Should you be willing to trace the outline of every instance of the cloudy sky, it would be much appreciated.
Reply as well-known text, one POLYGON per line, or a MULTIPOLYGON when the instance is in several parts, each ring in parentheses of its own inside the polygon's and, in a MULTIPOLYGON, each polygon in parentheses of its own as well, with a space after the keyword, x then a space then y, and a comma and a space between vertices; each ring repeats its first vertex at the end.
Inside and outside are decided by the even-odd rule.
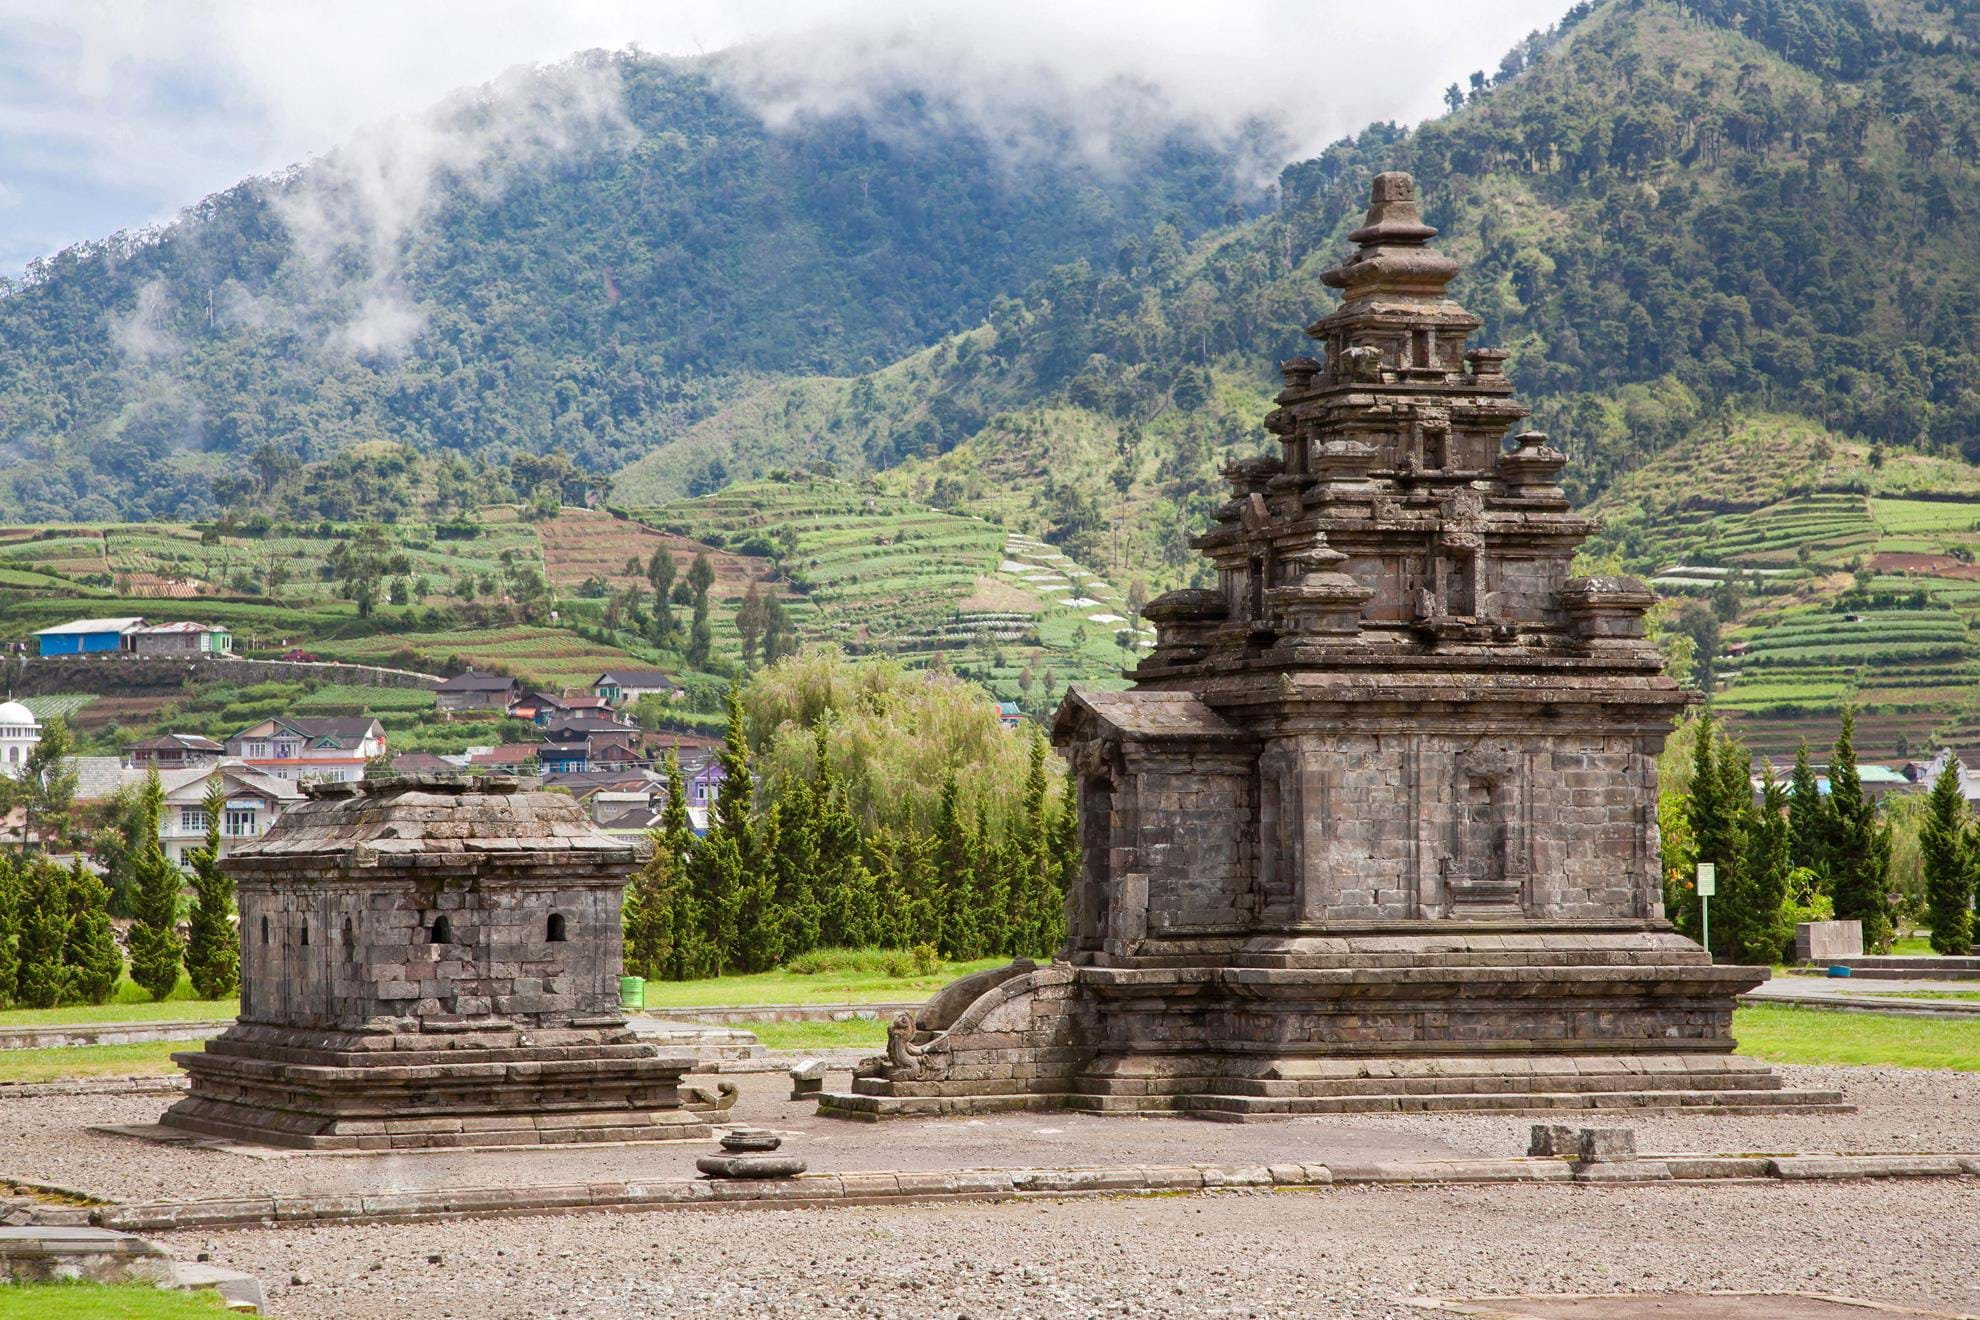
POLYGON ((1219 127, 1260 115, 1280 121, 1303 151, 1378 119, 1418 120, 1441 110, 1441 89, 1476 68, 1493 69, 1505 48, 1565 10, 1570 0, 1417 0, 1385 6, 1354 0, 1139 0, 1000 0, 990 5, 936 5, 905 0, 412 0, 0 0, 0 275, 73 242, 163 220, 210 192, 324 152, 360 131, 413 115, 456 89, 484 83, 520 66, 552 64, 580 50, 637 47, 656 53, 687 54, 766 42, 757 85, 782 88, 780 108, 851 105, 870 69, 951 91, 974 81, 986 103, 1043 78, 1076 91, 1126 74, 1161 87, 1179 116, 1219 127))

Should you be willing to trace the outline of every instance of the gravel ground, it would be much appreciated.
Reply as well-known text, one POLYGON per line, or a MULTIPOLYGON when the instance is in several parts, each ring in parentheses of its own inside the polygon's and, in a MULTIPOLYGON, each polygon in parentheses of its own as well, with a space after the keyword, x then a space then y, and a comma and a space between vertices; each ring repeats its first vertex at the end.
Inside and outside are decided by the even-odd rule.
POLYGON ((163 1235, 161 1240, 182 1257, 209 1250, 216 1262, 255 1273, 269 1286, 271 1314, 291 1320, 367 1320, 372 1317, 626 1317, 677 1314, 800 1316, 1316 1315, 1426 1318, 1398 1298, 1552 1292, 1771 1289, 1838 1293, 1945 1310, 1980 1309, 1980 1275, 1969 1267, 1980 1224, 1980 1182, 1940 1182, 1601 1188, 1515 1186, 1435 1189, 1363 1189, 812 1211, 703 1211, 163 1235))
MULTIPOLYGON (((734 1120, 787 1132, 787 1146, 818 1172, 1147 1163, 1353 1162, 1524 1154, 1532 1117, 1361 1115, 1233 1125, 1173 1119, 1100 1118, 1068 1113, 1000 1115, 978 1120, 907 1121, 873 1125, 821 1118, 789 1100, 784 1076, 744 1074, 734 1120)), ((256 1157, 207 1149, 186 1149, 86 1131, 89 1124, 150 1124, 172 1100, 154 1096, 80 1096, 15 1100, 0 1111, 0 1176, 66 1186, 121 1200, 291 1192, 546 1184, 590 1179, 693 1176, 693 1161, 710 1143, 451 1154, 256 1157)), ((1789 1085, 1841 1088, 1862 1110, 1857 1114, 1763 1116, 1605 1115, 1586 1121, 1633 1126, 1643 1152, 1980 1152, 1980 1075, 1900 1069, 1781 1068, 1789 1085)))

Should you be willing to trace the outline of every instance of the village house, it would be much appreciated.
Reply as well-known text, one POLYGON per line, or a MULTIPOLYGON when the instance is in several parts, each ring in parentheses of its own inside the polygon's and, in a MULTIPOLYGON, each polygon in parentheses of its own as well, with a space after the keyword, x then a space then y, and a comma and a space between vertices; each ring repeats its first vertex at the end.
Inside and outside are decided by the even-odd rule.
POLYGON ((467 759, 469 767, 493 769, 521 773, 532 773, 537 767, 540 745, 517 743, 470 749, 467 759))
POLYGON ((189 851, 204 846, 208 824, 205 801, 211 780, 216 773, 221 777, 225 797, 220 824, 220 855, 225 856, 233 847, 264 834, 286 808, 302 800, 303 792, 295 783, 235 763, 216 766, 164 772, 159 775, 165 798, 159 826, 161 849, 178 865, 189 866, 189 851))
POLYGON ((233 637, 230 630, 222 626, 191 622, 173 622, 154 625, 141 625, 129 630, 130 649, 139 655, 184 656, 213 655, 230 655, 233 649, 233 637))
POLYGON ((222 743, 202 735, 168 732, 127 744, 124 750, 124 765, 137 769, 178 770, 201 766, 211 766, 219 761, 225 750, 222 743))
POLYGON ((609 715, 610 711, 609 703, 594 695, 568 696, 537 690, 521 693, 509 706, 507 711, 511 717, 534 723, 539 727, 547 727, 551 720, 565 715, 580 714, 609 715))
POLYGON ((80 619, 38 630, 34 635, 40 657, 117 654, 132 650, 132 633, 146 622, 141 616, 80 619))
POLYGON ((297 781, 355 781, 363 779, 366 762, 385 753, 387 737, 380 722, 371 717, 336 717, 316 718, 276 717, 251 726, 225 740, 225 754, 282 779, 297 781))
POLYGON ((615 708, 631 705, 643 696, 656 695, 672 700, 684 697, 687 693, 671 677, 660 671, 640 669, 623 669, 602 673, 590 687, 594 694, 615 708))
POLYGON ((519 693, 519 684, 511 677, 479 673, 469 668, 465 673, 448 678, 435 689, 435 708, 445 711, 489 710, 507 712, 519 693))

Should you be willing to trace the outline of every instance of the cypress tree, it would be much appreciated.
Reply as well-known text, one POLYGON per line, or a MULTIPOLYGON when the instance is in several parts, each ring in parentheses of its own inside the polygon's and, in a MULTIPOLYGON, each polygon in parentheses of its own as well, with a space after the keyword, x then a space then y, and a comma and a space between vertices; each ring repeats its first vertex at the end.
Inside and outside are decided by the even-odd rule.
POLYGON ((68 972, 72 997, 93 1004, 104 1004, 113 994, 124 967, 123 957, 115 939, 108 911, 109 889, 78 857, 68 874, 68 898, 71 920, 63 957, 68 972))
POLYGON ((655 949, 665 953, 656 960, 657 974, 672 979, 688 979, 715 975, 719 959, 710 935, 710 915, 697 897, 692 876, 699 843, 693 832, 685 786, 676 752, 669 751, 666 764, 667 795, 654 841, 654 858, 649 861, 654 882, 650 895, 642 893, 642 906, 651 905, 661 925, 652 936, 655 949))
POLYGON ((1865 947, 1882 951, 1889 946, 1892 931, 1887 880, 1891 841, 1890 827, 1880 822, 1876 804, 1862 792, 1853 746, 1853 712, 1846 708, 1829 768, 1830 785, 1827 848, 1830 861, 1836 919, 1861 921, 1865 947))
POLYGON ((859 828, 846 799, 846 792, 826 757, 823 725, 817 732, 819 777, 817 781, 819 882, 817 886, 821 905, 821 939, 824 944, 855 948, 883 944, 878 884, 863 855, 859 828))
POLYGON ((945 958, 960 961, 980 956, 981 934, 978 925, 978 841, 961 808, 956 777, 952 770, 944 778, 936 820, 933 876, 939 896, 939 926, 936 944, 945 958))
POLYGON ((1960 762, 1950 754, 1946 765, 1936 779, 1928 798, 1925 818, 1920 830, 1920 845, 1932 948, 1941 955, 1964 955, 1972 941, 1972 916, 1974 848, 1968 808, 1962 793, 1960 762))
POLYGON ((1809 760, 1805 739, 1799 745, 1788 789, 1790 833, 1790 854, 1795 867, 1811 870, 1821 877, 1824 891, 1829 889, 1827 843, 1829 831, 1828 808, 1809 760))
POLYGON ((975 841, 973 903, 977 957, 1000 953, 1006 945, 1012 923, 1010 910, 1011 878, 1015 867, 1009 839, 995 837, 988 815, 987 804, 979 801, 972 833, 975 841))
POLYGON ((134 864, 133 910, 135 919, 129 933, 132 978, 158 1001, 167 998, 177 986, 183 947, 175 928, 184 875, 163 853, 157 841, 157 820, 162 807, 162 790, 155 770, 146 779, 141 810, 149 825, 149 837, 134 864))
MULTIPOLYGON (((1687 812, 1698 862, 1715 865, 1719 892, 1726 895, 1738 888, 1737 867, 1740 850, 1738 802, 1728 802, 1726 774, 1721 769, 1722 762, 1733 758, 1721 746, 1716 723, 1709 713, 1700 717, 1694 743, 1691 782, 1689 786, 1687 812)), ((1700 935, 1700 908, 1695 886, 1687 882, 1680 889, 1681 908, 1670 917, 1682 932, 1695 939, 1700 935)))
POLYGON ((19 965, 20 865, 12 856, 0 854, 0 1001, 12 1003, 19 965))
POLYGON ((1079 816, 1075 795, 1069 791, 1065 795, 1059 811, 1054 814, 1048 836, 1047 847, 1051 870, 1050 900, 1039 921, 1039 956, 1053 956, 1063 945, 1067 936, 1065 917, 1067 897, 1079 882, 1083 862, 1079 839, 1079 816))
POLYGON ((763 969, 765 956, 774 957, 773 883, 758 864, 756 837, 751 817, 754 793, 740 692, 732 686, 727 694, 728 720, 724 745, 718 759, 724 774, 718 789, 707 834, 694 853, 694 892, 705 915, 717 973, 733 969, 763 969))
POLYGON ((202 803, 207 824, 203 845, 191 851, 194 897, 186 954, 186 968, 199 998, 209 1000, 227 998, 238 991, 240 967, 239 943, 233 919, 233 884, 220 870, 221 822, 225 807, 224 782, 218 774, 211 778, 202 803))
MULTIPOLYGON (((664 827, 655 827, 650 834, 651 853, 628 880, 622 908, 623 964, 626 973, 649 980, 680 979, 677 973, 679 961, 675 929, 684 892, 681 855, 670 847, 664 827)), ((678 781, 677 755, 670 750, 667 763, 672 780, 678 781)))
POLYGON ((786 787, 771 812, 775 843, 768 857, 773 868, 776 918, 779 929, 779 963, 819 947, 823 926, 823 908, 819 891, 824 878, 820 848, 820 817, 815 788, 810 780, 796 777, 786 787))
POLYGON ((19 916, 19 958, 14 999, 29 1008, 51 1008, 61 1002, 68 988, 68 970, 63 960, 71 923, 67 873, 40 854, 27 862, 21 873, 19 916))
POLYGON ((1783 912, 1793 867, 1786 790, 1769 765, 1764 768, 1760 807, 1749 818, 1745 852, 1740 865, 1740 909, 1731 953, 1743 962, 1770 964, 1781 958, 1792 931, 1784 922, 1783 912))

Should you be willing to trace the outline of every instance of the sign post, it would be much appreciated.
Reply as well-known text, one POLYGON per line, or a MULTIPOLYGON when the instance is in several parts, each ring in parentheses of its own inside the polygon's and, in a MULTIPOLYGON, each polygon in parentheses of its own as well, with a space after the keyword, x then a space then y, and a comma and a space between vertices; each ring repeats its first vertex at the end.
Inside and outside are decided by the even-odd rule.
POLYGON ((1710 957, 1709 938, 1709 899, 1716 893, 1716 867, 1714 863, 1700 862, 1696 868, 1696 888, 1701 904, 1701 942, 1710 957))

